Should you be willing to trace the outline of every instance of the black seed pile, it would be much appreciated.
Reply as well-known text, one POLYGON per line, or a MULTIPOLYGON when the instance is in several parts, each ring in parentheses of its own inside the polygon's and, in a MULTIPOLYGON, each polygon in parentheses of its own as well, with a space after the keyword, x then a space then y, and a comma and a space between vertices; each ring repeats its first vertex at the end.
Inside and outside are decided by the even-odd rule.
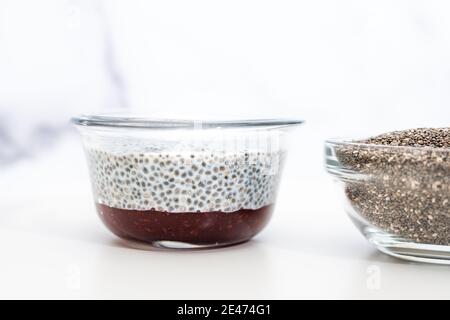
POLYGON ((419 243, 450 245, 450 128, 442 128, 432 129, 422 128, 403 131, 398 131, 384 134, 361 141, 354 141, 360 144, 343 144, 336 147, 336 156, 343 167, 361 175, 359 179, 346 180, 346 195, 354 210, 374 226, 382 230, 409 240, 419 243))
POLYGON ((114 208, 136 210, 155 210, 167 212, 209 212, 213 211, 232 212, 242 209, 258 209, 274 202, 280 171, 279 169, 284 157, 283 152, 243 152, 213 153, 204 151, 194 152, 168 152, 151 150, 140 153, 123 151, 119 152, 112 152, 88 147, 87 154, 94 189, 98 202, 114 208))

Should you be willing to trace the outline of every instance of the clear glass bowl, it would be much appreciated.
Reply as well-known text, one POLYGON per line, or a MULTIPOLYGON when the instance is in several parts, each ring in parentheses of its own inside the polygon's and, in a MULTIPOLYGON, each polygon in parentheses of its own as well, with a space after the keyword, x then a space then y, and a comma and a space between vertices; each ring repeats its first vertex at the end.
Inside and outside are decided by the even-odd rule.
POLYGON ((326 142, 326 164, 328 172, 341 184, 345 196, 346 210, 351 219, 365 237, 381 251, 390 255, 408 260, 450 264, 450 150, 440 148, 392 146, 357 143, 344 140, 331 140, 326 142))
POLYGON ((116 235, 135 245, 142 244, 170 248, 199 248, 229 245, 247 241, 258 233, 266 226, 273 212, 279 182, 286 153, 286 138, 293 127, 302 122, 295 120, 194 121, 188 120, 155 120, 145 117, 116 114, 104 115, 84 115, 72 119, 81 135, 88 163, 97 211, 104 224, 116 235))

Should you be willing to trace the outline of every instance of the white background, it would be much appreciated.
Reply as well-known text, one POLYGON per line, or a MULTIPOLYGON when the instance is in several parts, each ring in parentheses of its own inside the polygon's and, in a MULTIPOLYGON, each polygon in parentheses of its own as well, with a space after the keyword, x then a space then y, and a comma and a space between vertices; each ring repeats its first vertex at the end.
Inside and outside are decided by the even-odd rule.
POLYGON ((448 126, 450 117, 450 4, 446 1, 195 1, 113 1, 1 0, 0 8, 0 154, 15 155, 0 167, 0 233, 2 257, 0 267, 0 297, 65 297, 215 298, 348 298, 449 297, 450 274, 446 267, 404 263, 377 253, 358 233, 343 212, 338 193, 323 168, 323 139, 336 136, 359 136, 407 127, 448 126), (88 178, 80 144, 67 122, 72 114, 118 107, 141 109, 155 116, 176 117, 213 115, 217 117, 297 117, 307 121, 295 134, 274 220, 265 232, 246 245, 222 250, 197 253, 143 252, 124 248, 98 222, 91 202, 88 178))

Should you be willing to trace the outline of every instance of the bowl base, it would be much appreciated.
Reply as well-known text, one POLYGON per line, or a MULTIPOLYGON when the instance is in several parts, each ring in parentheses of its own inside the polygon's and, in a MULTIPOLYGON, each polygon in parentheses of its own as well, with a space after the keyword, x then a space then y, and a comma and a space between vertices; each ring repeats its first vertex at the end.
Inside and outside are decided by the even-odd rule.
POLYGON ((384 232, 372 227, 365 227, 361 230, 368 241, 375 245, 378 250, 384 253, 394 257, 410 261, 427 263, 442 264, 450 265, 450 246, 429 244, 422 244, 413 242, 410 240, 406 240, 394 235, 384 232))
POLYGON ((249 241, 249 239, 242 241, 227 243, 220 243, 198 244, 194 244, 185 242, 173 241, 168 241, 160 240, 162 241, 144 242, 121 238, 120 241, 124 243, 128 247, 141 250, 147 250, 151 251, 158 250, 197 250, 216 249, 231 246, 238 245, 249 241))
POLYGON ((450 265, 450 246, 430 244, 418 243, 412 241, 390 233, 381 230, 369 224, 361 218, 350 212, 349 215, 353 222, 370 243, 374 244, 378 250, 384 253, 397 258, 410 261, 426 263, 441 264, 450 265))

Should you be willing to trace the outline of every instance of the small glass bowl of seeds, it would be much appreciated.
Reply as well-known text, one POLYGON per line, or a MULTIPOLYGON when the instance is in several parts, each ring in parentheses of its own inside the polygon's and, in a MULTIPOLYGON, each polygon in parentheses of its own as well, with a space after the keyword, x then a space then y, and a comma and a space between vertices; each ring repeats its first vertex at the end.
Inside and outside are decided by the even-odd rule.
POLYGON ((71 119, 81 135, 88 163, 96 208, 99 216, 108 229, 134 247, 145 248, 149 246, 164 248, 206 248, 224 246, 244 242, 255 236, 266 226, 273 212, 279 183, 287 148, 287 139, 293 127, 299 125, 302 121, 288 119, 211 121, 189 120, 157 120, 146 117, 127 114, 115 113, 104 115, 82 115, 71 119))
POLYGON ((326 141, 326 164, 328 172, 337 180, 344 190, 347 213, 364 236, 381 251, 396 257, 416 261, 450 264, 450 128, 421 128, 387 133, 366 139, 350 140, 339 139, 326 141))

